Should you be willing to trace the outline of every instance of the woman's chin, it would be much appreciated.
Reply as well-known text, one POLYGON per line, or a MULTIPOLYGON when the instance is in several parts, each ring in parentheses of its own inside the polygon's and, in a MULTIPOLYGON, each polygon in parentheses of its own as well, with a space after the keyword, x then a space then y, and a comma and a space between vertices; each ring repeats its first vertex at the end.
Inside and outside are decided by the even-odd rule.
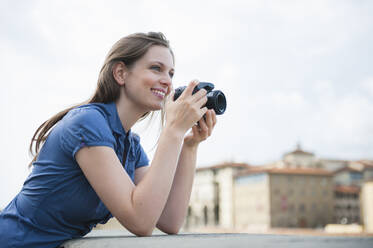
POLYGON ((149 111, 158 111, 162 109, 163 108, 163 104, 155 104, 149 107, 149 111))

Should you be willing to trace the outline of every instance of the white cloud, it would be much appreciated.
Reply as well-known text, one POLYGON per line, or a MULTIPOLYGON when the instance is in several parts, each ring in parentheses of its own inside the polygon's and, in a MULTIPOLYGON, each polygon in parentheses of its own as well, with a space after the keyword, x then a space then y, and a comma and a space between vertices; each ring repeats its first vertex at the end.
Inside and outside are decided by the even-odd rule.
POLYGON ((362 82, 362 87, 364 92, 365 91, 372 99, 373 97, 373 76, 371 77, 370 77, 366 79, 362 82))

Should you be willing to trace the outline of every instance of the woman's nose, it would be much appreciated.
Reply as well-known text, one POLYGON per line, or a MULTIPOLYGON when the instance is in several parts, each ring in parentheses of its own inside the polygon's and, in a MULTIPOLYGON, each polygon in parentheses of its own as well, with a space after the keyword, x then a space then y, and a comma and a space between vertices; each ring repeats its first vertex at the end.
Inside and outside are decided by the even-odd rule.
POLYGON ((172 84, 172 80, 171 77, 165 77, 161 79, 160 82, 161 84, 165 86, 170 88, 172 84))

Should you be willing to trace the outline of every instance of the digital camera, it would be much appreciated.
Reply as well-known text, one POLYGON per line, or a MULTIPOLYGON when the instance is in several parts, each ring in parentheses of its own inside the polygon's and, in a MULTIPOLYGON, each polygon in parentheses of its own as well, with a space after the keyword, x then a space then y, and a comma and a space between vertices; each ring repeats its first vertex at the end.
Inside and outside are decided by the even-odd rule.
MULTIPOLYGON (((204 105, 209 109, 214 109, 214 110, 217 115, 221 115, 225 112, 226 108, 226 100, 225 96, 222 91, 216 90, 213 91, 214 87, 214 84, 207 82, 200 82, 194 89, 192 94, 196 93, 198 91, 201 89, 205 89, 207 92, 206 97, 207 95, 207 103, 204 105)), ((183 86, 176 89, 175 88, 174 100, 176 100, 182 93, 185 90, 186 86, 183 86)))

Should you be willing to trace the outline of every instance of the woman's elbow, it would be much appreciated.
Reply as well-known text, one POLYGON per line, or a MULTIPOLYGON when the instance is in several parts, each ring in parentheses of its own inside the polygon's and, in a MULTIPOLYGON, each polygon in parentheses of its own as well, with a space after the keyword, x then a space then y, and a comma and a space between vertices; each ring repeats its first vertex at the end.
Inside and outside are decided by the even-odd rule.
POLYGON ((148 237, 152 235, 152 231, 135 231, 137 232, 133 232, 136 236, 141 237, 148 237))
POLYGON ((170 235, 177 235, 179 232, 181 230, 177 228, 176 230, 176 228, 174 229, 165 230, 164 232, 170 235))
POLYGON ((153 231, 155 227, 156 226, 149 223, 140 222, 134 223, 131 225, 130 225, 127 223, 123 222, 123 224, 121 221, 122 226, 135 235, 141 237, 151 236, 153 231))
POLYGON ((165 226, 158 226, 159 229, 163 232, 170 235, 175 235, 179 233, 180 231, 180 226, 176 225, 169 225, 165 226))
POLYGON ((149 229, 151 228, 139 228, 135 230, 130 230, 131 232, 137 236, 142 237, 147 237, 152 235, 153 229, 154 228, 149 229))

